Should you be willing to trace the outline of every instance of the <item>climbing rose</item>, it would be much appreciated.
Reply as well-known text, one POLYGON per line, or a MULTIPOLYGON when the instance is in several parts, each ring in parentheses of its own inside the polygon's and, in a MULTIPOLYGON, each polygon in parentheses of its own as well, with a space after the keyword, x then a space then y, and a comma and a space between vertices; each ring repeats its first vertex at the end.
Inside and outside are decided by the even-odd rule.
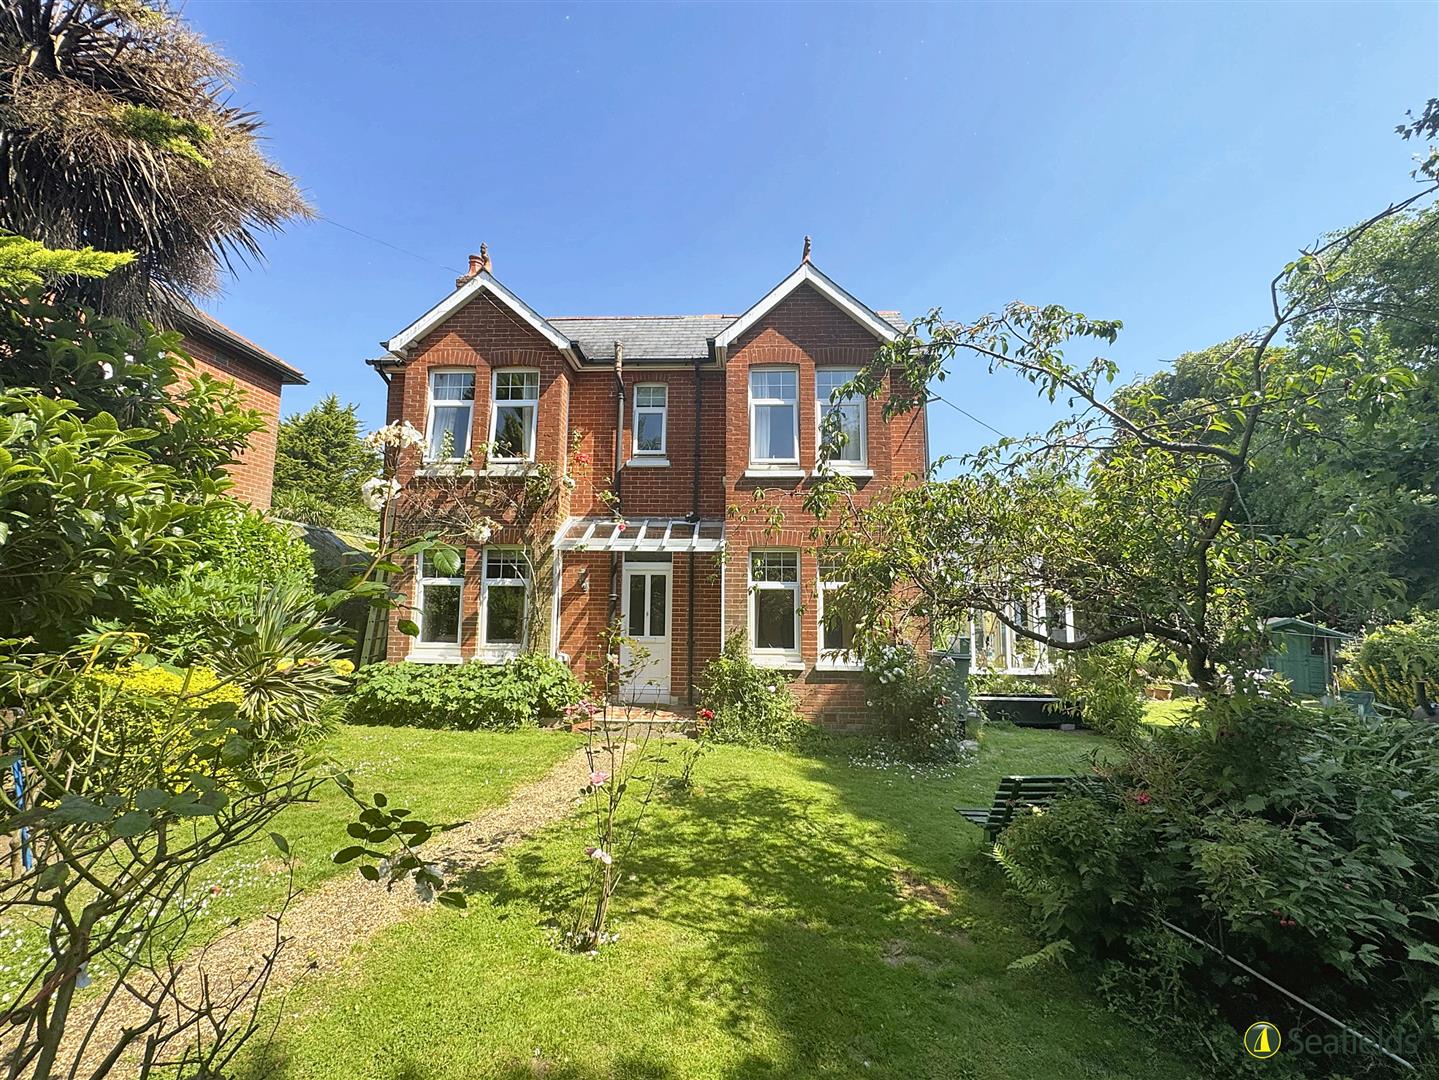
POLYGON ((591 772, 589 779, 590 784, 595 787, 600 787, 608 780, 610 775, 608 772, 596 770, 591 772))
POLYGON ((713 721, 716 714, 712 709, 707 708, 703 708, 698 712, 699 719, 706 721, 713 721))
POLYGON ((600 862, 607 866, 612 865, 612 857, 609 853, 598 847, 587 847, 586 852, 587 856, 600 862))

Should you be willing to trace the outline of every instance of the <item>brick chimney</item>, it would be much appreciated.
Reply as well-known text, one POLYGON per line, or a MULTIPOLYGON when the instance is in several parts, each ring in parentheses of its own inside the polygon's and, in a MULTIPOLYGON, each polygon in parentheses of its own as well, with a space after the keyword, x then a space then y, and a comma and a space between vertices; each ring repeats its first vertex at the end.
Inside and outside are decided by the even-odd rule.
POLYGON ((492 272, 492 265, 488 253, 487 244, 481 243, 479 254, 472 254, 468 256, 469 267, 467 273, 455 280, 456 288, 461 287, 481 272, 492 272))

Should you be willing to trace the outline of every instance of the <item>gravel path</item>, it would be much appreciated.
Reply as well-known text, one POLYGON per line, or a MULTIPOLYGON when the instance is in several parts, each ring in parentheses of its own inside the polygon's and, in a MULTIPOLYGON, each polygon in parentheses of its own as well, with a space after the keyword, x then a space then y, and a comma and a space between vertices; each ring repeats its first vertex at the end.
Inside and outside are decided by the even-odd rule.
MULTIPOLYGON (((295 898, 283 920, 284 942, 276 960, 266 996, 278 994, 308 972, 332 972, 372 936, 423 908, 411 887, 398 885, 392 890, 366 882, 351 869, 295 898)), ((570 813, 577 805, 589 772, 584 752, 580 750, 555 766, 546 776, 515 791, 506 804, 484 812, 467 825, 438 837, 423 849, 428 859, 443 864, 447 881, 494 861, 507 849, 570 813)), ((234 929, 184 966, 178 986, 188 989, 207 979, 214 995, 222 998, 253 979, 261 957, 275 945, 275 920, 265 917, 234 929)), ((93 1044, 113 1045, 106 1034, 141 1020, 148 1014, 139 1001, 123 993, 110 1004, 93 1044)), ((123 1066, 111 1072, 112 1077, 129 1074, 123 1066)), ((83 1031, 86 1025, 77 1018, 72 1028, 83 1031)), ((73 1048, 60 1062, 73 1061, 73 1048)), ((86 1054, 90 1066, 100 1054, 86 1054)))

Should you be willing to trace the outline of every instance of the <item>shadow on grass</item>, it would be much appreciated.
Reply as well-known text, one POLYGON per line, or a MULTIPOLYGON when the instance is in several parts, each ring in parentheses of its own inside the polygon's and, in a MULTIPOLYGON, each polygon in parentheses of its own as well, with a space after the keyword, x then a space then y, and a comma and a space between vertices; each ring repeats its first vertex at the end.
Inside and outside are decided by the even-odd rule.
MULTIPOLYGON (((983 788, 987 804, 1004 766, 940 780, 916 781, 854 766, 830 744, 802 758, 773 756, 774 782, 753 767, 747 775, 715 766, 692 794, 663 798, 631 855, 620 860, 627 878, 616 897, 614 926, 624 931, 651 921, 686 930, 701 950, 663 968, 647 992, 663 1003, 678 1029, 717 1025, 741 1046, 760 1035, 760 1045, 726 1066, 727 1077, 783 1080, 864 1075, 918 1078, 1038 1077, 1080 1075, 1130 1077, 1132 1042, 1111 1032, 1112 1023, 1064 974, 1023 977, 1007 971, 1007 963, 1035 947, 1018 928, 1023 916, 1005 900, 998 872, 981 854, 981 834, 953 811, 983 788), (1011 1065, 995 1047, 1028 1047, 1011 1065), (1036 1047, 1034 1025, 1041 1017, 1049 1032, 1036 1047)), ((529 849, 513 859, 471 873, 462 884, 478 903, 491 902, 502 912, 539 910, 545 922, 563 920, 578 891, 542 849, 529 849)), ((615 1069, 600 1076, 665 1075, 615 1069)), ((1089 745, 1073 747, 1081 772, 1089 745)), ((539 1075, 584 1077, 560 1070, 539 1075)), ((1162 1068, 1141 1075, 1169 1076, 1162 1068)))

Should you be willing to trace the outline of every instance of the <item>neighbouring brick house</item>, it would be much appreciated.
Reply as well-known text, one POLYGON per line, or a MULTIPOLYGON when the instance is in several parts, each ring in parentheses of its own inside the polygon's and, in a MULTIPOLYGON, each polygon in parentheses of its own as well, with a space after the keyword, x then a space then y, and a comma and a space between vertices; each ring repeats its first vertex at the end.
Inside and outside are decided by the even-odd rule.
POLYGON ((649 653, 627 691, 677 705, 692 702, 695 681, 730 633, 744 633, 756 662, 788 671, 808 716, 837 728, 864 720, 863 678, 848 647, 851 628, 824 612, 825 572, 801 501, 815 475, 821 410, 839 409, 850 437, 835 467, 854 476, 862 502, 926 471, 929 456, 923 410, 885 423, 882 399, 830 403, 830 390, 849 379, 902 325, 896 312, 878 313, 854 298, 807 259, 741 315, 542 317, 493 276, 484 248, 451 294, 384 344, 388 353, 370 362, 388 382, 388 421, 407 421, 424 434, 424 451, 406 451, 398 470, 403 497, 448 467, 489 486, 544 461, 566 480, 544 541, 554 554, 543 567, 518 553, 519 538, 502 522, 483 546, 469 545, 460 575, 446 578, 429 565, 412 566, 398 584, 415 606, 391 622, 387 657, 440 663, 505 658, 524 648, 528 620, 545 620, 544 647, 566 659, 580 676, 598 683, 603 667, 603 634, 612 617, 649 653), (400 633, 394 624, 408 616, 420 626, 417 638, 400 633))
POLYGON ((198 309, 181 314, 178 321, 185 347, 198 370, 235 384, 245 406, 261 412, 266 426, 250 435, 248 446, 229 470, 234 482, 231 494, 261 509, 270 507, 275 467, 281 396, 284 385, 305 385, 308 381, 300 371, 198 309))

